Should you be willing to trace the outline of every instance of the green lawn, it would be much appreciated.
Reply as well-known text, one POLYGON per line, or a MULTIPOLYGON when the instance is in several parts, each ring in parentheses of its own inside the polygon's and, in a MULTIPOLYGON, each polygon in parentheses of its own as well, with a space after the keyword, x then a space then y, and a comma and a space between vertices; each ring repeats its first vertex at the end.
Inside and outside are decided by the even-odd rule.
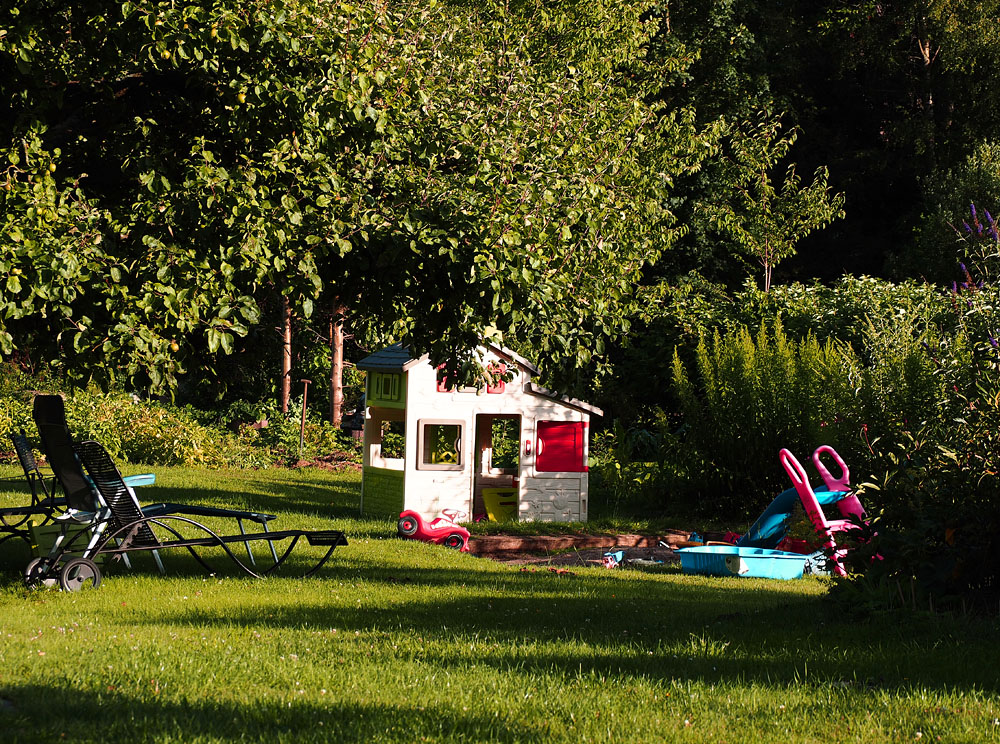
MULTIPOLYGON (((168 555, 165 579, 148 568, 110 571, 100 589, 73 594, 22 589, 17 573, 28 558, 19 545, 5 551, 0 591, 0 724, 4 742, 107 741, 171 742, 430 741, 586 742, 979 742, 1000 740, 999 634, 996 622, 894 614, 866 620, 845 616, 824 598, 825 586, 816 578, 789 582, 689 577, 675 571, 580 569, 572 575, 529 572, 429 545, 395 539, 391 521, 360 520, 356 513, 358 476, 296 471, 216 472, 158 468, 158 486, 141 490, 143 502, 166 500, 252 507, 281 514, 279 525, 339 528, 350 538, 316 579, 240 579, 221 563, 217 576, 203 576, 184 555, 168 555)), ((22 487, 16 468, 0 468, 0 505, 17 504, 22 487)))

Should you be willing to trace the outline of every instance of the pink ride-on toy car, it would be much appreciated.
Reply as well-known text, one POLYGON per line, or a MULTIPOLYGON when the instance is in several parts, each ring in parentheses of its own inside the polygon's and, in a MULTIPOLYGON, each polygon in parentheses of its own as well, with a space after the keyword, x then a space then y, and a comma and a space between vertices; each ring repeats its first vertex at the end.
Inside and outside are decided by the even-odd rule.
POLYGON ((455 523, 466 516, 464 512, 449 509, 441 511, 443 515, 426 524, 418 512, 410 510, 403 511, 399 516, 397 526, 398 534, 402 537, 440 544, 465 552, 469 552, 469 530, 455 523))

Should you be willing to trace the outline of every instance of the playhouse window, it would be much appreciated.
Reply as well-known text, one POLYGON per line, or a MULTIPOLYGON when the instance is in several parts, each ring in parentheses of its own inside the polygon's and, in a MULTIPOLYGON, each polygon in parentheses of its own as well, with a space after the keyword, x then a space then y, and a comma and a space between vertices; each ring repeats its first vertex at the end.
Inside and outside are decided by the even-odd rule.
POLYGON ((372 372, 370 375, 370 382, 369 397, 370 401, 397 402, 401 401, 402 383, 402 375, 398 373, 372 372))
POLYGON ((419 438, 418 445, 419 450, 418 469, 459 471, 463 470, 462 443, 463 421, 421 420, 418 425, 419 438))
POLYGON ((514 474, 518 472, 519 460, 520 417, 495 416, 491 424, 491 443, 490 463, 491 469, 510 472, 514 474))
POLYGON ((399 414, 393 413, 393 419, 383 416, 376 412, 366 424, 369 453, 369 462, 372 467, 396 470, 403 470, 404 466, 405 444, 405 422, 394 417, 399 414))

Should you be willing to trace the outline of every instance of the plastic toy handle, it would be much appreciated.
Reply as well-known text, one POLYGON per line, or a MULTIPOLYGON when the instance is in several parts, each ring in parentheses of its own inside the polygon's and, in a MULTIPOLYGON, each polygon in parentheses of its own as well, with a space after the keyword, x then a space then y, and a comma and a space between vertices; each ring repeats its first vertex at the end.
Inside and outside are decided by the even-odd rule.
POLYGON ((453 523, 457 523, 467 517, 467 513, 465 511, 456 509, 443 509, 441 512, 444 518, 453 523))
POLYGON ((850 491, 850 472, 845 462, 832 446, 826 445, 822 445, 816 449, 812 456, 813 461, 820 475, 830 491, 850 491), (830 454, 837 465, 841 472, 840 476, 835 478, 823 463, 820 457, 825 453, 830 454))
POLYGON ((794 455, 788 450, 784 448, 780 450, 779 459, 790 478, 797 491, 801 492, 802 488, 808 486, 807 476, 802 466, 794 455))

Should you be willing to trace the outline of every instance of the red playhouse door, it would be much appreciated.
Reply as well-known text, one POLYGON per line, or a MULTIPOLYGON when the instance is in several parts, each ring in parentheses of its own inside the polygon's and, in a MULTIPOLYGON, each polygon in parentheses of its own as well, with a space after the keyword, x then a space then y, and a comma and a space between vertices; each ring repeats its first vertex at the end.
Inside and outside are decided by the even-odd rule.
POLYGON ((583 422, 539 421, 537 425, 537 441, 535 469, 539 472, 586 472, 585 455, 586 430, 587 424, 583 422))

